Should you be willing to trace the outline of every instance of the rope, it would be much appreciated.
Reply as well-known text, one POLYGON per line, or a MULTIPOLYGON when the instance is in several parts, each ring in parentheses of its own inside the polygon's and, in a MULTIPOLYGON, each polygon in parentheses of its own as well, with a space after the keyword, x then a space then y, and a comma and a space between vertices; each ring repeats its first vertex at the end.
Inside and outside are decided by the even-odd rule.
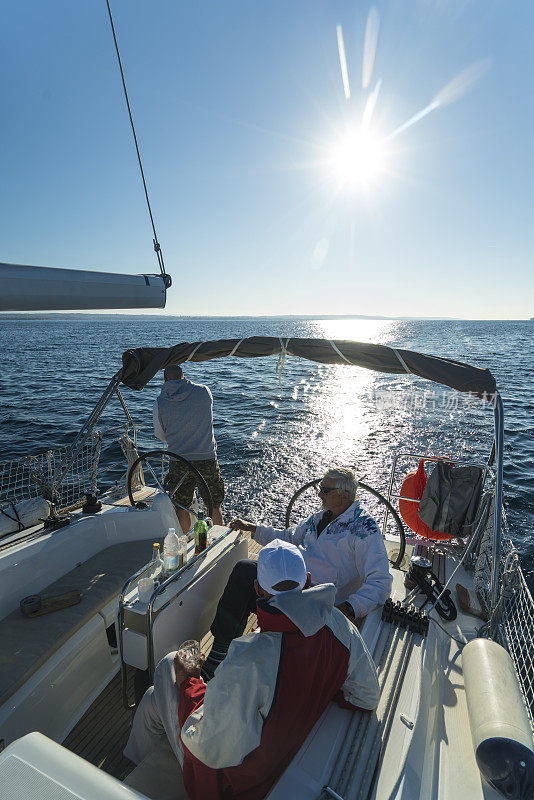
POLYGON ((429 617, 430 621, 436 624, 450 639, 455 641, 463 647, 468 643, 468 639, 462 640, 458 639, 446 630, 444 626, 439 623, 434 617, 429 617))
POLYGON ((397 349, 393 348, 391 348, 393 352, 394 352, 405 371, 409 374, 412 374, 410 369, 408 367, 403 359, 397 349))
POLYGON ((18 530, 19 532, 25 529, 22 523, 14 502, 10 500, 5 501, 10 503, 13 512, 16 517, 11 517, 4 509, 0 508, 0 512, 5 516, 11 521, 17 523, 19 527, 18 530))
POLYGON ((464 551, 460 560, 447 581, 437 598, 431 603, 434 608, 444 595, 460 567, 464 564, 468 556, 474 549, 478 543, 481 532, 487 520, 486 513, 490 506, 492 495, 488 492, 482 497, 481 501, 476 530, 471 537, 464 551))
POLYGON ((335 341, 329 340, 329 343, 334 350, 345 362, 349 364, 354 365, 339 349, 334 342, 335 341))
POLYGON ((133 135, 145 195, 154 238, 153 239, 154 249, 156 253, 160 271, 166 287, 170 286, 169 279, 165 272, 163 257, 157 235, 151 207, 143 168, 134 124, 126 86, 124 73, 118 46, 112 14, 109 1, 110 0, 106 0, 107 7, 120 71, 125 98, 133 135))
POLYGON ((186 362, 190 361, 197 351, 201 346, 201 345, 205 343, 206 342, 199 342, 193 349, 186 360, 186 362))
POLYGON ((283 341, 279 336, 280 345, 281 349, 278 361, 276 367, 276 372, 278 376, 279 385, 282 390, 281 377, 282 371, 284 366, 285 358, 287 354, 287 346, 291 338, 286 339, 285 345, 283 341))
POLYGON ((234 356, 237 350, 244 340, 244 337, 237 342, 237 343, 228 355, 229 356, 234 356))

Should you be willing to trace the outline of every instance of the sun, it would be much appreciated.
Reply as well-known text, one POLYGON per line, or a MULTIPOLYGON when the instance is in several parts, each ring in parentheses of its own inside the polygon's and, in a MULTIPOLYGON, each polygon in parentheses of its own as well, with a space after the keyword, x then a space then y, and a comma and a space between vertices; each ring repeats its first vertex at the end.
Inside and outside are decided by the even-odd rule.
POLYGON ((378 182, 385 169, 386 157, 386 150, 383 141, 369 129, 355 128, 344 133, 332 146, 328 160, 328 164, 333 177, 341 187, 350 189, 363 188, 369 188, 378 182))

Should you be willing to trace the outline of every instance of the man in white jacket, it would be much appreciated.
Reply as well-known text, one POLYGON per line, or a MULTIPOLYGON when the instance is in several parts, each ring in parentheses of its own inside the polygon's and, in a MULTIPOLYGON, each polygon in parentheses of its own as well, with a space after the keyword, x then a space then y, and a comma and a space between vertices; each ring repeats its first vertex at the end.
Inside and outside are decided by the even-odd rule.
MULTIPOLYGON (((365 513, 356 499, 358 483, 354 473, 347 469, 328 469, 319 483, 318 490, 323 510, 313 515, 294 528, 282 530, 237 518, 231 522, 231 529, 249 531, 255 540, 264 546, 276 538, 295 544, 302 553, 313 584, 332 583, 336 586, 335 604, 351 619, 363 618, 371 611, 384 603, 390 593, 392 577, 389 571, 389 562, 382 535, 375 521, 365 513)), ((254 581, 256 577, 256 561, 242 560, 234 567, 219 603, 211 629, 214 639, 214 644, 202 671, 203 679, 209 680, 220 662, 225 658, 230 642, 243 633, 249 614, 255 610, 254 581)))

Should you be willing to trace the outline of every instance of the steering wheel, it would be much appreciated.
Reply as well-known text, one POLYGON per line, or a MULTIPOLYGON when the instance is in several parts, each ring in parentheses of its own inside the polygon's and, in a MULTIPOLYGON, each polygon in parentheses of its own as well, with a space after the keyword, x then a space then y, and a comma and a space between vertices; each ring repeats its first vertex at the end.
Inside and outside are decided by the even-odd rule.
MULTIPOLYGON (((390 562, 394 568, 399 568, 404 559, 406 543, 406 536, 404 526, 398 513, 389 501, 379 492, 361 481, 358 481, 358 487, 368 492, 378 499, 382 503, 383 503, 392 515, 396 523, 400 538, 400 548, 396 558, 390 562)), ((316 487, 322 478, 318 478, 306 483, 295 492, 287 506, 285 518, 285 528, 290 528, 290 518, 291 512, 296 501, 305 491, 312 487, 316 487)))
POLYGON ((213 502, 210 490, 204 478, 195 466, 184 458, 168 450, 152 450, 137 458, 132 464, 128 472, 127 481, 127 489, 130 502, 132 506, 136 507, 132 486, 132 480, 136 470, 141 464, 150 471, 160 491, 168 495, 174 505, 191 513, 196 514, 192 510, 181 505, 173 500, 174 495, 189 474, 192 473, 201 489, 201 494, 207 509, 208 515, 211 519, 213 512, 213 502), (165 486, 165 469, 166 459, 173 460, 183 466, 186 470, 171 492, 165 486), (158 477, 150 459, 155 462, 154 466, 161 471, 161 481, 158 477))

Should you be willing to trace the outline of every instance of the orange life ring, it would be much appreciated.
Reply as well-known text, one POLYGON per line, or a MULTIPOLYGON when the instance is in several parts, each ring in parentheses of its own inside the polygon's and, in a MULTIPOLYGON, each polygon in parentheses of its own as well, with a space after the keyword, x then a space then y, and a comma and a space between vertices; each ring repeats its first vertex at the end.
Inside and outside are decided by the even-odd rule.
MULTIPOLYGON (((414 533, 425 538, 445 541, 454 537, 450 534, 444 533, 430 529, 420 518, 418 514, 420 503, 407 500, 399 500, 399 511, 405 523, 414 533)), ((426 484, 427 478, 424 469, 424 460, 422 459, 417 470, 407 474, 401 486, 400 495, 407 498, 413 498, 418 501, 422 496, 426 484)))

